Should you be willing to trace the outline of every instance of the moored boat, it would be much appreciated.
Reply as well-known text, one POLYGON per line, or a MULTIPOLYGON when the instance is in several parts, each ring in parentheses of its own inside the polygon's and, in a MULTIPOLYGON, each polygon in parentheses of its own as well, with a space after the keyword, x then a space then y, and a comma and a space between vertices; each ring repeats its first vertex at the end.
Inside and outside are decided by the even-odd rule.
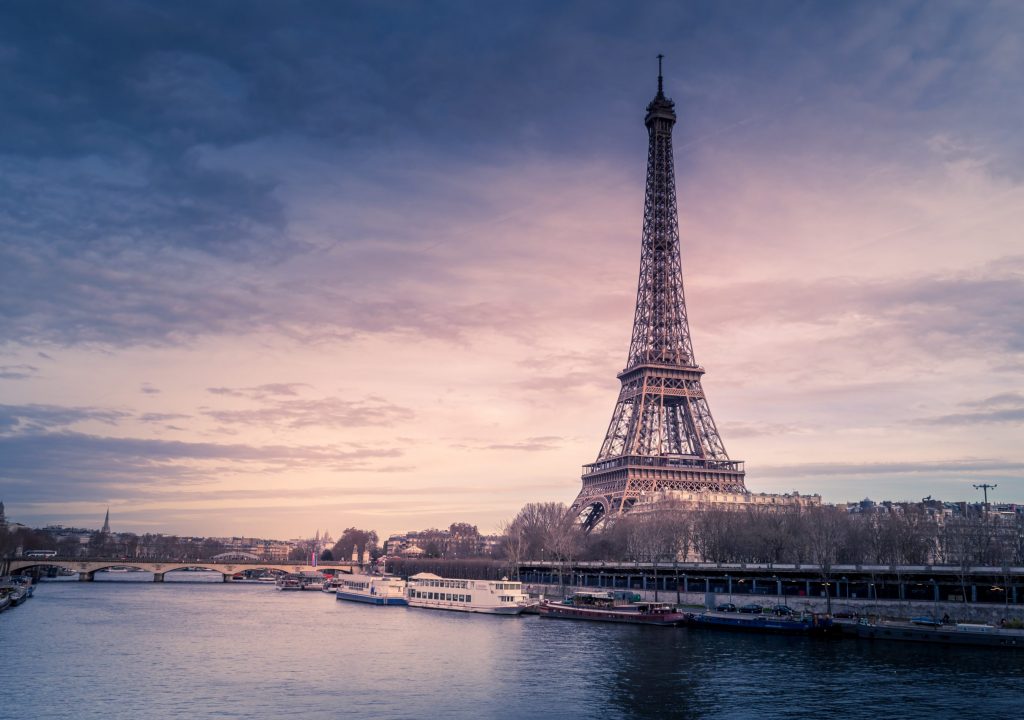
POLYGON ((300 590, 313 590, 318 591, 322 590, 323 586, 327 579, 325 575, 317 571, 302 571, 299 575, 301 586, 300 590))
POLYGON ((29 576, 20 575, 18 576, 12 576, 11 580, 16 586, 20 586, 25 592, 26 599, 32 597, 34 593, 35 587, 33 583, 33 579, 29 576))
POLYGON ((706 611, 702 613, 687 614, 685 625, 692 627, 705 627, 732 630, 748 631, 775 634, 823 634, 828 632, 834 627, 830 616, 811 613, 791 614, 749 614, 713 611, 706 611))
POLYGON ((287 575, 283 575, 277 578, 275 583, 276 589, 283 591, 298 591, 302 590, 302 586, 300 578, 296 575, 289 574, 287 575))
POLYGON ((576 620, 664 626, 675 626, 686 620, 686 613, 677 611, 670 604, 657 602, 634 602, 627 605, 615 605, 613 596, 609 593, 578 593, 564 602, 542 602, 538 608, 538 612, 541 617, 576 620))
POLYGON ((522 583, 503 579, 499 581, 443 578, 429 573, 420 573, 409 578, 406 595, 409 606, 415 607, 487 614, 520 615, 530 604, 529 597, 522 591, 522 583))
POLYGON ((925 625, 917 622, 880 621, 872 622, 863 621, 856 626, 858 637, 864 639, 931 643, 936 644, 1017 649, 1024 649, 1024 629, 1002 628, 984 624, 966 623, 925 625))
POLYGON ((8 596, 10 601, 10 606, 15 607, 21 604, 28 599, 28 593, 23 587, 16 586, 9 588, 8 596))
POLYGON ((407 585, 405 581, 397 577, 386 575, 368 575, 354 574, 350 576, 339 576, 335 581, 337 586, 335 591, 336 599, 341 600, 360 602, 376 605, 407 605, 406 590, 407 585))
POLYGON ((276 587, 280 590, 321 590, 326 579, 322 573, 311 571, 304 571, 302 572, 283 575, 278 577, 276 581, 276 587))

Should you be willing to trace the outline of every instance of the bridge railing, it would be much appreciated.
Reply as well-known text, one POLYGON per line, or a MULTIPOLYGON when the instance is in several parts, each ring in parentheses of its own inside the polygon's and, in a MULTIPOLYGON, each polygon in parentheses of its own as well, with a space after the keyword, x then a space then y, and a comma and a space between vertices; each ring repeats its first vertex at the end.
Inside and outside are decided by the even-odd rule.
MULTIPOLYGON (((1 561, 31 561, 43 565, 53 562, 109 562, 116 565, 130 565, 134 563, 190 563, 197 566, 205 564, 258 566, 270 564, 277 565, 312 565, 307 559, 261 559, 257 560, 247 559, 216 560, 211 558, 202 558, 183 556, 152 556, 141 557, 86 555, 60 555, 42 558, 38 557, 27 557, 23 555, 9 555, 1 557, 1 561)), ((356 563, 349 561, 317 561, 316 567, 348 567, 356 563)))

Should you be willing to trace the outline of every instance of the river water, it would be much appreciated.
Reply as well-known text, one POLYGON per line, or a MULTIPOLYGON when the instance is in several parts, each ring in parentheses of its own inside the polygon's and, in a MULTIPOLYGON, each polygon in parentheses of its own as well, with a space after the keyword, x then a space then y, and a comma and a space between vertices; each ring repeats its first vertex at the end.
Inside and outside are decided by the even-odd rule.
POLYGON ((771 637, 718 632, 595 624, 525 617, 496 617, 396 607, 386 608, 336 601, 332 593, 279 591, 262 583, 224 583, 203 573, 169 573, 164 584, 135 581, 152 576, 131 573, 91 583, 43 581, 31 600, 0 615, 0 717, 85 720, 95 718, 400 718, 438 720, 460 718, 793 718, 883 717, 922 718, 1019 717, 1024 710, 1024 652, 771 637))

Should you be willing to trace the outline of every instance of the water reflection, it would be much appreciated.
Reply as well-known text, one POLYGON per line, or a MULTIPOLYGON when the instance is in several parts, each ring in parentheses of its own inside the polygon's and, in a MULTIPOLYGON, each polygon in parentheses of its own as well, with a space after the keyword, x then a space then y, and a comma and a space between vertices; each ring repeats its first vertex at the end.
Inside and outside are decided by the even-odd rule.
POLYGON ((0 684, 0 708, 24 707, 24 690, 43 677, 56 680, 59 691, 34 695, 22 716, 57 720, 119 717, 418 718, 644 718, 853 717, 897 715, 908 718, 974 717, 982 708, 988 717, 1016 717, 1024 691, 1024 653, 753 636, 717 632, 579 623, 552 619, 487 617, 407 608, 380 608, 340 602, 320 592, 283 593, 261 583, 222 583, 219 579, 183 584, 129 581, 126 573, 113 582, 43 582, 31 601, 0 616, 0 643, 5 661, 5 681, 0 684))

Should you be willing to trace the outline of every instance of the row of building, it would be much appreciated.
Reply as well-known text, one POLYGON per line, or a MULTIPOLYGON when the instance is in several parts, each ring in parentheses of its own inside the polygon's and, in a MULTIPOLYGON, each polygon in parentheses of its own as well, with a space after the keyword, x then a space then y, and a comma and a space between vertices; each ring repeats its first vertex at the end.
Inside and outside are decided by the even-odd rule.
MULTIPOLYGON (((795 491, 786 494, 725 492, 709 490, 695 491, 664 490, 640 495, 631 512, 653 512, 670 506, 685 510, 720 509, 734 510, 753 509, 787 511, 826 506, 819 494, 806 495, 795 491)), ((941 523, 947 519, 985 516, 1000 519, 1012 520, 1024 515, 1024 504, 1014 503, 991 503, 959 501, 954 502, 938 500, 929 496, 919 501, 886 501, 876 502, 870 499, 833 505, 851 514, 906 514, 910 512, 921 512, 941 523)))

